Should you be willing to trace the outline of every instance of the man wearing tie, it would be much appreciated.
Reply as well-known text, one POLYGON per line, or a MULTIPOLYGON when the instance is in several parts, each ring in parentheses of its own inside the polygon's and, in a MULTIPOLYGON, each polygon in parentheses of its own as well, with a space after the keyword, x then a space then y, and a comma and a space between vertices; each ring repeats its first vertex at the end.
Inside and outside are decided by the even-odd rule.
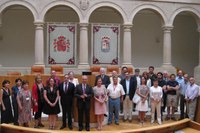
POLYGON ((62 112, 62 121, 63 123, 60 129, 62 129, 66 127, 66 114, 67 112, 68 120, 68 126, 71 131, 73 129, 72 124, 72 115, 71 117, 72 111, 71 111, 73 103, 73 99, 75 87, 73 83, 69 82, 69 77, 66 73, 64 77, 64 82, 63 82, 58 86, 59 88, 60 96, 61 100, 62 112))
POLYGON ((78 117, 79 132, 80 131, 84 130, 83 129, 83 115, 85 112, 85 127, 86 131, 90 131, 90 100, 93 94, 93 90, 92 87, 87 84, 88 80, 88 78, 85 74, 83 77, 82 75, 82 83, 78 84, 76 87, 75 91, 75 95, 77 98, 78 117))

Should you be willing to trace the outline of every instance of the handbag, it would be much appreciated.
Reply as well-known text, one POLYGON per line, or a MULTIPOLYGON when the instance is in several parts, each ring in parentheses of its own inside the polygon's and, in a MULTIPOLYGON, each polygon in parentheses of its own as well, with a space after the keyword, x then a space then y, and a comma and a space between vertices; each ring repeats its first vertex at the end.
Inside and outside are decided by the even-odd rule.
POLYGON ((133 99, 132 98, 133 103, 138 104, 140 100, 140 96, 136 93, 135 92, 133 99))

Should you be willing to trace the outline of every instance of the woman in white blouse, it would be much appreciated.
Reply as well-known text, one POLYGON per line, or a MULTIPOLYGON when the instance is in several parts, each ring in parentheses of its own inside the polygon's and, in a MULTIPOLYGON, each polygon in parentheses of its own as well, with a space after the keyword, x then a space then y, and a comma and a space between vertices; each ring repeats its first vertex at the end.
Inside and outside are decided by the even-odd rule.
POLYGON ((157 112, 157 116, 158 124, 160 125, 162 124, 161 119, 161 112, 160 114, 161 110, 160 112, 161 106, 161 101, 163 94, 162 87, 158 86, 158 80, 156 80, 158 79, 154 80, 153 85, 150 89, 150 93, 151 105, 151 122, 153 125, 154 121, 155 108, 157 112))

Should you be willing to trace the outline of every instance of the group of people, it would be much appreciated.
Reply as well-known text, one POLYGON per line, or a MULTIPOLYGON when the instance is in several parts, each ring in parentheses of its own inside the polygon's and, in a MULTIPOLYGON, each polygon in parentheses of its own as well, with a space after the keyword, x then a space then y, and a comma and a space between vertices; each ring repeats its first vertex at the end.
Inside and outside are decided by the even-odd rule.
POLYGON ((29 82, 18 78, 15 81, 16 85, 9 90, 10 81, 6 80, 2 81, 2 87, 0 95, 1 113, 1 123, 14 123, 14 125, 20 125, 28 127, 32 117, 31 108, 33 111, 35 122, 34 128, 44 127, 41 121, 42 112, 48 115, 49 125, 49 129, 55 129, 57 117, 57 115, 61 112, 59 104, 59 99, 62 111, 62 124, 60 129, 66 128, 66 123, 68 124, 68 128, 72 131, 73 103, 76 104, 78 115, 78 123, 79 131, 83 131, 83 118, 85 118, 85 130, 90 132, 90 116, 91 98, 94 98, 95 114, 97 117, 98 130, 102 130, 102 124, 104 120, 104 116, 108 116, 108 125, 112 124, 114 114, 114 123, 119 126, 119 115, 120 111, 123 112, 123 122, 127 121, 132 122, 132 111, 136 109, 139 113, 138 117, 142 125, 145 121, 146 113, 150 106, 151 112, 151 123, 153 123, 157 118, 158 124, 162 124, 163 118, 163 113, 167 106, 167 114, 164 120, 170 120, 168 119, 176 120, 175 113, 177 110, 180 102, 180 119, 187 117, 193 120, 195 115, 197 100, 199 92, 199 86, 195 82, 194 77, 189 77, 180 70, 177 75, 171 74, 169 77, 167 72, 163 72, 154 73, 154 66, 150 66, 148 72, 144 72, 140 76, 140 69, 135 69, 134 75, 129 74, 127 67, 122 67, 120 76, 114 70, 111 77, 107 76, 105 68, 100 68, 100 74, 96 77, 93 89, 88 83, 88 77, 83 74, 81 83, 79 83, 78 79, 74 78, 74 72, 72 71, 64 75, 64 81, 61 81, 56 75, 55 71, 51 71, 51 77, 44 83, 40 75, 35 76, 35 82, 32 88, 32 92, 29 88, 29 82), (73 102, 75 96, 77 98, 76 103, 73 102), (14 112, 12 115, 12 107, 14 112), (9 99, 11 95, 12 100, 9 99))

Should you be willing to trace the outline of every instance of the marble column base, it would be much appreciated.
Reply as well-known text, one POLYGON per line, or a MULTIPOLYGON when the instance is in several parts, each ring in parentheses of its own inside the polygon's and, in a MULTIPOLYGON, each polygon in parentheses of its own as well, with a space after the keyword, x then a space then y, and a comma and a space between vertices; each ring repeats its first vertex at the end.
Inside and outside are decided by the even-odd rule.
POLYGON ((78 65, 78 68, 81 69, 89 69, 90 68, 89 64, 85 63, 82 63, 78 65))
POLYGON ((41 66, 45 67, 45 64, 41 63, 36 63, 32 66, 41 66))
POLYGON ((200 82, 200 65, 199 65, 195 67, 194 70, 194 77, 197 84, 199 84, 200 82))
POLYGON ((127 66, 125 67, 130 67, 134 68, 132 64, 130 63, 122 63, 122 66, 121 67, 127 66))
POLYGON ((161 71, 161 72, 166 71, 170 74, 176 74, 176 68, 170 64, 164 64, 160 67, 161 71))

